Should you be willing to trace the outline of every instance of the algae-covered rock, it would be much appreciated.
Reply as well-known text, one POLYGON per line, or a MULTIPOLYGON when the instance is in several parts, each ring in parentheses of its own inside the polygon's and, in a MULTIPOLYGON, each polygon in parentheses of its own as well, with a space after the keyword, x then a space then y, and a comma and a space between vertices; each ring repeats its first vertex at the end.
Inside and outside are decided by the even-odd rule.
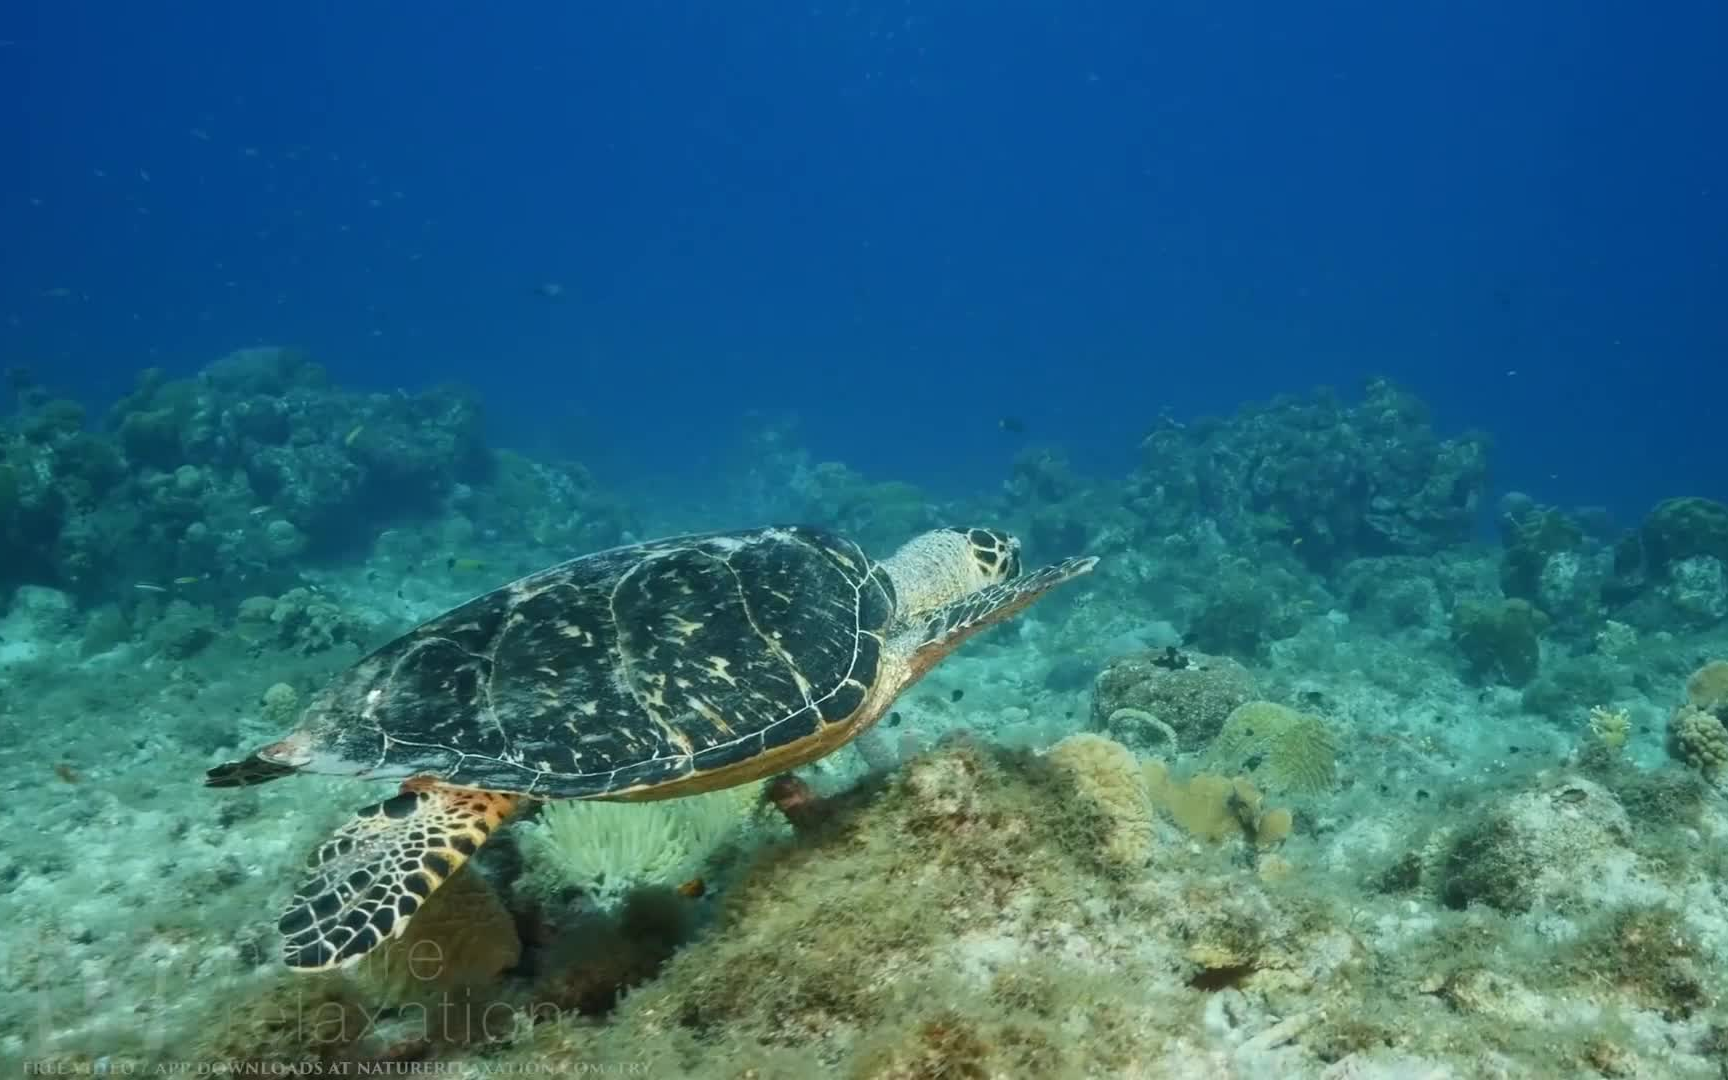
POLYGON ((1702 555, 1728 561, 1728 506, 1714 500, 1696 497, 1671 498, 1657 505, 1646 518, 1641 530, 1645 558, 1654 569, 1661 570, 1678 561, 1702 555))
POLYGON ((291 522, 284 519, 274 519, 266 525, 264 535, 264 545, 270 556, 277 559, 290 559, 305 551, 309 539, 291 522))
POLYGON ((1686 919, 1683 909, 1667 904, 1646 905, 1628 904, 1603 914, 1565 950, 1562 964, 1596 985, 1612 985, 1638 1006, 1655 1009, 1668 1019, 1683 1019, 1709 1004, 1718 987, 1710 966, 1714 956, 1703 935, 1686 919))
POLYGON ((1618 690, 1610 666, 1597 656, 1584 656, 1563 660, 1544 669, 1523 689, 1522 700, 1524 708, 1533 713, 1559 722, 1576 724, 1591 708, 1612 700, 1618 690))
POLYGON ((163 408, 127 412, 120 422, 118 433, 120 442, 129 461, 136 465, 149 465, 164 469, 171 468, 183 459, 178 418, 172 409, 163 408))
POLYGON ((1610 588, 1615 554, 1610 550, 1592 547, 1581 522, 1555 508, 1539 506, 1526 497, 1513 495, 1504 500, 1500 524, 1503 544, 1500 572, 1501 589, 1506 596, 1527 601, 1545 611, 1557 624, 1568 624, 1583 633, 1600 621, 1604 593, 1610 588))
POLYGON ((207 608, 197 606, 183 599, 176 598, 169 601, 162 613, 146 632, 147 640, 163 655, 172 659, 188 659, 207 647, 218 636, 214 613, 207 608))
POLYGON ((1436 625, 1445 619, 1445 607, 1430 560, 1409 556, 1387 556, 1353 560, 1344 567, 1338 576, 1338 592, 1343 596, 1351 619, 1393 631, 1436 625))
POLYGON ((1216 735, 1233 709, 1259 695, 1255 681, 1246 668, 1233 659, 1171 649, 1134 652, 1111 659, 1094 682, 1092 726, 1139 752, 1166 742, 1158 724, 1167 725, 1176 736, 1178 752, 1200 749, 1216 735))
POLYGON ((1631 874, 1631 826, 1625 811, 1608 788, 1579 776, 1559 776, 1490 807, 1452 838, 1439 867, 1439 899, 1455 909, 1478 903, 1508 913, 1522 913, 1540 905, 1562 903, 1587 906, 1604 904, 1611 881, 1631 874))
POLYGON ((20 434, 29 442, 53 444, 81 432, 85 424, 85 410, 82 405, 69 399, 51 399, 26 411, 20 418, 19 427, 20 434))
POLYGON ((1501 528, 1503 547, 1501 570, 1501 585, 1506 595, 1535 603, 1541 602, 1542 582, 1551 561, 1560 555, 1575 553, 1584 545, 1583 530, 1566 515, 1554 508, 1520 505, 1502 515, 1501 528))
POLYGON ((92 611, 85 620, 84 629, 79 648, 80 656, 86 658, 102 654, 125 642, 130 636, 130 625, 124 613, 118 605, 109 604, 92 611))
POLYGON ((1185 639, 1197 649, 1211 653, 1232 655, 1251 659, 1259 655, 1268 643, 1290 637, 1300 626, 1297 609, 1282 598, 1298 585, 1285 575, 1269 572, 1247 572, 1239 568, 1230 568, 1212 581, 1202 604, 1191 621, 1185 639))
POLYGON ((1482 681, 1498 681, 1521 687, 1535 678, 1541 663, 1540 636, 1549 623, 1546 615, 1527 601, 1515 598, 1502 601, 1465 600, 1455 608, 1452 621, 1452 639, 1464 659, 1471 676, 1482 681))
POLYGON ((1674 561, 1667 567, 1667 579, 1658 590, 1680 622, 1693 627, 1709 626, 1728 616, 1728 563, 1712 555, 1697 554, 1674 561))

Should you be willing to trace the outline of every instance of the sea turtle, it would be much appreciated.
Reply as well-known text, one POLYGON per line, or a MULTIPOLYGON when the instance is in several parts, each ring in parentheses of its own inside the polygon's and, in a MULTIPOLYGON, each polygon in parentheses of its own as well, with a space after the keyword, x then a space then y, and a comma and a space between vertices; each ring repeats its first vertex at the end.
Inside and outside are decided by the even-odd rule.
POLYGON ((1075 558, 1022 575, 1017 539, 996 530, 945 528, 919 535, 880 563, 844 537, 806 526, 782 526, 677 537, 615 548, 558 564, 477 597, 390 642, 349 668, 310 701, 296 729, 245 758, 208 770, 209 787, 247 786, 299 772, 404 781, 396 795, 359 811, 311 855, 308 873, 280 919, 284 959, 291 969, 318 970, 348 965, 403 931, 412 915, 526 799, 654 800, 728 787, 787 770, 824 756, 870 728, 904 690, 970 635, 1021 610, 1046 590, 1091 570, 1096 558, 1075 558))

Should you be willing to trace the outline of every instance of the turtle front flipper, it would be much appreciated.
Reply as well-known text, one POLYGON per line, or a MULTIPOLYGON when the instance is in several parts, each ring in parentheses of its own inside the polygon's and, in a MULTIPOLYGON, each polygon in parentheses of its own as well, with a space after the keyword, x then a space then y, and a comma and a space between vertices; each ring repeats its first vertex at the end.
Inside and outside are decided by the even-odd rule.
POLYGON ((1098 560, 1096 556, 1065 560, 1021 576, 1005 580, 938 607, 913 625, 918 637, 912 646, 909 664, 911 678, 916 679, 965 640, 982 629, 1013 616, 1054 587, 1092 571, 1098 560))
POLYGON ((519 795, 448 786, 427 777, 406 780, 397 796, 360 810, 309 858, 309 878, 298 888, 277 925, 284 937, 283 958, 290 968, 309 972, 347 966, 388 940, 399 936, 427 898, 454 874, 520 803, 519 795))

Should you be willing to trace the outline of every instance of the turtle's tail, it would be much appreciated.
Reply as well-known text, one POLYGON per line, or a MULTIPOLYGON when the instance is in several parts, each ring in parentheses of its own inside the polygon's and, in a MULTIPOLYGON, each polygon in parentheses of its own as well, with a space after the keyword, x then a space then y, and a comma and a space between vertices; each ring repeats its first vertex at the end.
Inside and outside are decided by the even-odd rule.
POLYGON ((228 762, 210 769, 206 773, 205 786, 223 788, 257 785, 290 775, 298 771, 297 767, 266 760, 261 755, 255 754, 241 760, 228 762))

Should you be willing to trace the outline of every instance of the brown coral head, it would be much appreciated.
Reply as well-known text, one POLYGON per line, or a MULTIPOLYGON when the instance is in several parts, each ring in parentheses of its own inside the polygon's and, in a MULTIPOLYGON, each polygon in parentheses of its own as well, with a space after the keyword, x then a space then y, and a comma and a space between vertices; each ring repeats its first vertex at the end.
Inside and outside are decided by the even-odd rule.
POLYGON ((764 798, 778 809, 795 829, 806 829, 819 823, 826 813, 823 801, 806 782, 792 774, 788 773, 777 776, 767 783, 764 789, 764 798))

